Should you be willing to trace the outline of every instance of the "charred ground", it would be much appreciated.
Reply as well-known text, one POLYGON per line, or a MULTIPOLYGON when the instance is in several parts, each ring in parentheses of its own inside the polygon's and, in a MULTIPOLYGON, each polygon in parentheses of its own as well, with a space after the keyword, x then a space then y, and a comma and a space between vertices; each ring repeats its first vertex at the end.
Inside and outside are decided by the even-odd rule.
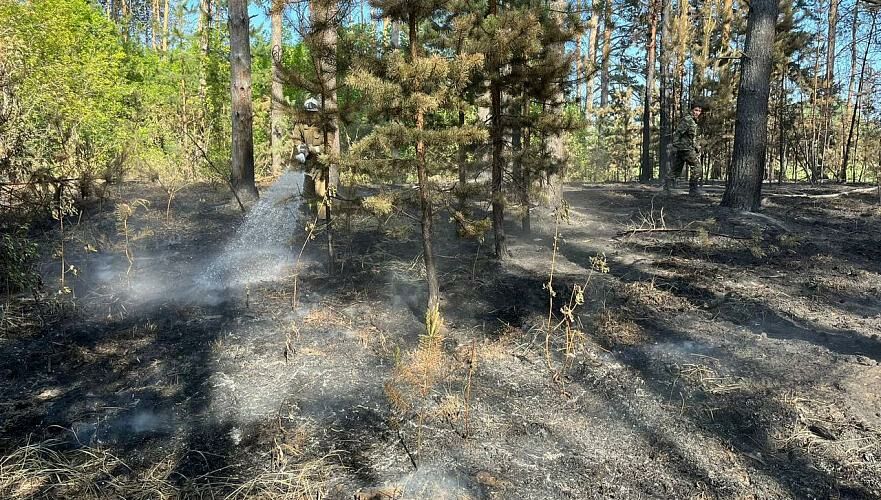
MULTIPOLYGON (((422 498, 881 498, 881 218, 875 193, 816 197, 846 188, 771 188, 761 217, 719 211, 717 188, 703 201, 629 185, 567 187, 569 217, 561 222, 555 253, 553 216, 538 209, 532 235, 519 234, 510 226, 512 259, 501 265, 488 258, 489 245, 457 237, 454 224, 441 224, 437 234, 445 329, 438 347, 421 338, 424 295, 416 234, 405 217, 392 223, 355 213, 339 220, 339 270, 329 278, 323 269, 320 239, 307 245, 294 296, 292 272, 272 282, 209 291, 192 286, 242 220, 223 192, 202 185, 181 192, 166 222, 161 192, 145 184, 126 184, 107 203, 90 205, 66 237, 66 260, 78 270, 68 278, 77 298, 19 305, 0 338, 0 410, 0 489, 6 496, 205 496, 308 495, 422 498), (130 216, 133 268, 128 274, 117 217, 119 204, 150 200, 130 216), (555 264, 551 350, 545 351, 549 305, 547 284, 553 256, 555 264), (573 307, 569 324, 560 309, 583 287, 584 304, 573 307)), ((46 252, 44 281, 57 280, 56 229, 39 236, 46 252)), ((295 249, 304 242, 303 232, 291 236, 295 249)))

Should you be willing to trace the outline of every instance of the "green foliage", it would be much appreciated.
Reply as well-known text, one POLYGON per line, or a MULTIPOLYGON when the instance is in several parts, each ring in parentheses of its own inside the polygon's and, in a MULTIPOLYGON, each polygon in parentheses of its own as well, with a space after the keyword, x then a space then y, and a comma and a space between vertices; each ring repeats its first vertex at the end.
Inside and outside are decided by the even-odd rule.
POLYGON ((351 146, 348 157, 341 164, 350 168, 367 163, 372 167, 371 174, 386 178, 400 175, 401 167, 414 166, 417 157, 413 148, 419 140, 426 145, 426 167, 430 175, 443 174, 452 171, 455 146, 476 142, 486 137, 485 131, 473 125, 453 125, 452 116, 456 110, 457 98, 469 82, 471 75, 482 62, 482 57, 474 55, 451 58, 430 54, 413 59, 404 57, 402 51, 392 51, 385 56, 379 68, 361 68, 354 71, 345 79, 346 84, 362 96, 364 104, 376 112, 388 114, 394 113, 395 118, 377 124, 370 133, 351 146), (426 127, 420 130, 414 125, 418 113, 425 114, 426 127))
POLYGON ((98 10, 88 3, 62 0, 36 0, 28 3, 0 2, 0 46, 5 47, 0 55, 5 79, 10 83, 5 90, 9 100, 13 102, 3 129, 2 161, 10 167, 1 174, 8 179, 23 179, 39 169, 57 177, 74 176, 109 165, 118 153, 126 131, 122 124, 126 112, 125 105, 131 90, 125 78, 126 53, 113 24, 98 10))
POLYGON ((1 224, 0 229, 0 290, 8 293, 30 289, 36 286, 38 282, 38 275, 34 266, 37 256, 37 245, 30 240, 27 226, 19 224, 1 224))

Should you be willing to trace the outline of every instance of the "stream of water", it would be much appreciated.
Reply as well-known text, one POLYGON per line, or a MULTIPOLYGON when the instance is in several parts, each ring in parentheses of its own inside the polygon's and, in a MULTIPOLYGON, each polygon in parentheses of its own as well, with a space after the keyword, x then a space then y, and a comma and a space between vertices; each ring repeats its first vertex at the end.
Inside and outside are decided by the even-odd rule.
POLYGON ((300 209, 302 202, 301 194, 304 177, 302 172, 287 171, 273 185, 261 193, 261 198, 250 210, 236 233, 197 280, 197 284, 209 289, 240 288, 251 284, 277 280, 288 274, 295 265, 294 236, 301 213, 300 209))

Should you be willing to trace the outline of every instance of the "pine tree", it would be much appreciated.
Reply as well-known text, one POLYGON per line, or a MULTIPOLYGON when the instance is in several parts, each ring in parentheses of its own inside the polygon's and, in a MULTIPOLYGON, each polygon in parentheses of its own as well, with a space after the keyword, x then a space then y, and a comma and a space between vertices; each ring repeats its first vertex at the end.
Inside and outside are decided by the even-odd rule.
POLYGON ((766 162, 768 105, 770 90, 770 80, 778 7, 776 0, 753 0, 750 6, 746 43, 742 65, 743 69, 737 101, 737 119, 735 131, 734 156, 726 188, 722 201, 722 206, 753 212, 759 208, 761 188, 766 162))
POLYGON ((230 0, 229 15, 232 107, 232 147, 231 182, 239 200, 250 200, 257 197, 257 191, 255 183, 251 75, 251 59, 249 18, 246 0, 230 0))
POLYGON ((272 0, 270 5, 271 33, 272 54, 271 79, 270 111, 271 117, 270 124, 271 170, 274 175, 278 175, 281 171, 282 165, 283 124, 284 112, 283 73, 281 66, 283 59, 283 17, 286 4, 286 0, 272 0))
POLYGON ((432 19, 443 13, 447 2, 435 0, 403 1, 397 0, 370 1, 381 17, 402 22, 407 29, 408 47, 407 51, 391 50, 385 53, 380 63, 357 69, 346 79, 346 83, 361 94, 372 109, 391 118, 378 124, 373 131, 351 147, 349 160, 374 169, 405 169, 416 174, 418 183, 422 248, 428 292, 427 317, 437 319, 440 298, 438 278, 433 249, 434 195, 430 176, 448 164, 440 160, 447 148, 470 143, 484 137, 483 131, 473 126, 460 126, 450 118, 458 113, 458 98, 468 84, 474 71, 483 63, 483 57, 474 53, 450 57, 426 52, 422 39, 432 19), (412 147, 412 154, 394 156, 393 151, 403 151, 412 147))
POLYGON ((651 155, 651 132, 653 121, 653 98, 655 83, 656 44, 658 20, 661 13, 661 0, 648 0, 647 11, 646 13, 649 27, 647 34, 645 85, 643 102, 642 145, 639 180, 643 183, 649 182, 653 178, 654 172, 654 166, 651 155))

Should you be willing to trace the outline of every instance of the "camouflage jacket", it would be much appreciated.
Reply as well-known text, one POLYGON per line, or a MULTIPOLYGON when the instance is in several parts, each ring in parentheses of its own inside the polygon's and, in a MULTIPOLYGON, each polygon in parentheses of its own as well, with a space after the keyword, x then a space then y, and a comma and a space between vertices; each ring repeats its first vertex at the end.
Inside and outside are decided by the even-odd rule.
POLYGON ((295 125, 293 132, 293 142, 295 147, 301 144, 304 144, 308 146, 310 154, 320 154, 323 143, 323 138, 322 133, 319 127, 303 123, 299 123, 295 125))
POLYGON ((680 122, 674 132, 672 145, 675 150, 680 151, 696 150, 696 140, 698 133, 698 126, 691 114, 686 114, 680 122))

